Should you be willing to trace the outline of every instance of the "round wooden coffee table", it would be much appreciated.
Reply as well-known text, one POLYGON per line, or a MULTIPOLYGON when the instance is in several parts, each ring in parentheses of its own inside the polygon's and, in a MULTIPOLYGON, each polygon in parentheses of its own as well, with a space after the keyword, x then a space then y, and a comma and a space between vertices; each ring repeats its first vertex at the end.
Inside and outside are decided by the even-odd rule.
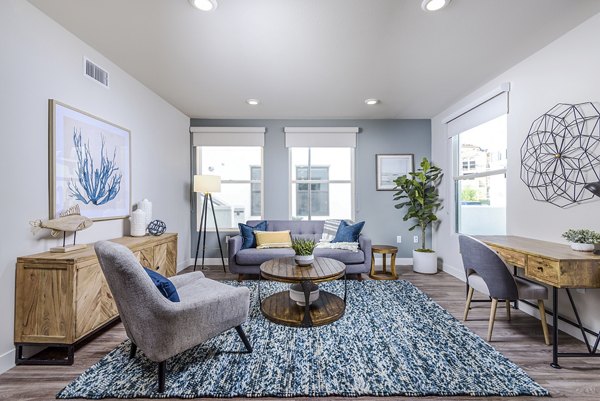
POLYGON ((344 263, 330 258, 316 257, 310 266, 300 266, 296 264, 293 257, 269 260, 261 264, 259 279, 259 300, 262 313, 270 320, 276 323, 290 326, 303 327, 308 327, 324 325, 335 321, 344 315, 346 303, 346 267, 344 263), (289 290, 276 293, 262 300, 260 290, 260 282, 261 278, 293 284, 289 290), (338 279, 344 277, 344 299, 330 292, 319 290, 317 284, 338 279), (295 300, 290 297, 296 295, 295 300))

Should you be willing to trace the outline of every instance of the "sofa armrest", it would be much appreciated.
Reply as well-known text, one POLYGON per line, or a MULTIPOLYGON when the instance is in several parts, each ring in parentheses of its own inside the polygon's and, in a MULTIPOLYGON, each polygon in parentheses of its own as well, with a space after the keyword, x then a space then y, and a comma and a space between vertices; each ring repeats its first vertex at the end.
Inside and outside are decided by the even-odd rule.
POLYGON ((241 249, 243 241, 241 235, 237 235, 229 237, 228 244, 228 254, 229 262, 230 264, 235 261, 234 260, 235 256, 241 249))
POLYGON ((359 237, 359 245, 361 250, 363 250, 365 257, 365 262, 364 260, 365 265, 370 265, 371 261, 372 253, 372 243, 371 239, 367 236, 363 234, 362 233, 359 237))

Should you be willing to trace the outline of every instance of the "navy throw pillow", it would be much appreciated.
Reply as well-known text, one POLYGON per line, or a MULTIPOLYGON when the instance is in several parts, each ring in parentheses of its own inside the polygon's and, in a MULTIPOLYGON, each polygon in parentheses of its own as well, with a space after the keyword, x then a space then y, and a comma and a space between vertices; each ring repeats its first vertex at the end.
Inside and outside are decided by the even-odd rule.
POLYGON ((177 292, 176 288, 172 282, 167 278, 163 276, 157 272, 144 267, 144 269, 163 296, 173 302, 181 302, 177 292))
POLYGON ((243 238, 243 242, 241 248, 241 249, 256 248, 257 245, 254 233, 254 230, 261 231, 267 231, 267 221, 261 221, 255 226, 250 226, 242 223, 238 223, 240 234, 243 238))
POLYGON ((357 223, 353 225, 349 225, 345 220, 342 220, 339 226, 334 239, 331 241, 332 243, 341 242, 357 242, 361 231, 365 223, 364 221, 357 223))

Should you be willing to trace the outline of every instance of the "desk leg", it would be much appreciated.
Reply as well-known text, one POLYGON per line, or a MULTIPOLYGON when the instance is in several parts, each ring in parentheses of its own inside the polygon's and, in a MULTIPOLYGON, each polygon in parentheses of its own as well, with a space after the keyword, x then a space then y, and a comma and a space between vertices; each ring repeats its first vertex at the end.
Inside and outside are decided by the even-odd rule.
POLYGON ((552 303, 553 307, 553 345, 552 343, 553 351, 553 357, 552 362, 550 366, 556 369, 562 369, 558 363, 558 288, 553 286, 553 299, 552 303))

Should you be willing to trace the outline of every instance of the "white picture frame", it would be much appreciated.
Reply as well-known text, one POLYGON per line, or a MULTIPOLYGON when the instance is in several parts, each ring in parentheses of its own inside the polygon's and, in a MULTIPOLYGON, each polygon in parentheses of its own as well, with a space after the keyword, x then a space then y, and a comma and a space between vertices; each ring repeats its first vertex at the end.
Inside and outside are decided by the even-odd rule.
POLYGON ((393 181, 400 176, 406 175, 410 172, 414 171, 414 154, 376 154, 376 191, 394 191, 395 185, 393 181))
POLYGON ((104 120, 50 98, 49 103, 49 213, 51 219, 59 216, 61 212, 79 204, 81 214, 95 221, 128 218, 131 209, 130 148, 130 131, 104 120))

